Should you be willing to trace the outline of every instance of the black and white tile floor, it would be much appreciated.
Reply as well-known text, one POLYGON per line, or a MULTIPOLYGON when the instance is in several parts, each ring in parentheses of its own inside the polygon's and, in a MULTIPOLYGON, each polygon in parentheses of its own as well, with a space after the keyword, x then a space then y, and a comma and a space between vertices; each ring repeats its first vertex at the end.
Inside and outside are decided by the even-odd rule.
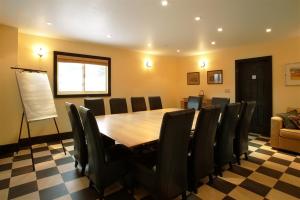
MULTIPOLYGON (((0 155, 0 200, 11 199, 58 199, 62 200, 69 199, 97 199, 98 195, 93 189, 89 188, 89 181, 85 176, 81 176, 79 170, 74 167, 74 161, 72 156, 73 150, 73 141, 71 139, 63 141, 68 152, 66 157, 59 143, 47 143, 35 145, 33 147, 36 171, 32 171, 30 155, 29 149, 21 150, 18 154, 12 153, 5 155, 0 155)), ((222 177, 216 177, 213 184, 208 184, 206 178, 198 189, 198 194, 189 194, 188 199, 224 199, 228 200, 233 199, 258 200, 262 199, 279 200, 285 200, 300 199, 300 156, 278 151, 273 149, 269 146, 268 139, 251 135, 249 138, 249 160, 242 160, 241 166, 234 165, 233 168, 225 171, 222 177)), ((130 196, 126 191, 122 190, 120 186, 116 184, 106 190, 105 199, 140 199, 148 195, 142 188, 137 189, 134 197, 130 196)))

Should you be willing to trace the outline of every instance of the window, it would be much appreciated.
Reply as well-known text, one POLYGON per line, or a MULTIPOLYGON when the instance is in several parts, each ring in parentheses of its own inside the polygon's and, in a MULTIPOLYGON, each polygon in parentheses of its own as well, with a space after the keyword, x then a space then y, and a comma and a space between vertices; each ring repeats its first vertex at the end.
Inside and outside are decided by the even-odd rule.
POLYGON ((111 88, 110 84, 111 80, 111 58, 95 56, 76 54, 70 53, 60 52, 54 51, 54 87, 55 97, 74 97, 97 96, 110 96, 111 92, 111 88))

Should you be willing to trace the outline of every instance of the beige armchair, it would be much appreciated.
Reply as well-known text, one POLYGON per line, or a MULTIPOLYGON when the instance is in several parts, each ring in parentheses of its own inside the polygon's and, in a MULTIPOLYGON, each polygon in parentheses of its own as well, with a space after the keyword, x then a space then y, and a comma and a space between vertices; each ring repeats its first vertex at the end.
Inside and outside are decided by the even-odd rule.
MULTIPOLYGON (((289 129, 283 128, 283 121, 281 117, 276 116, 271 118, 271 147, 291 151, 295 152, 300 153, 300 130, 294 129, 289 129)), ((288 111, 292 109, 290 108, 289 107, 288 111)), ((300 109, 296 109, 299 111, 300 113, 300 109)))

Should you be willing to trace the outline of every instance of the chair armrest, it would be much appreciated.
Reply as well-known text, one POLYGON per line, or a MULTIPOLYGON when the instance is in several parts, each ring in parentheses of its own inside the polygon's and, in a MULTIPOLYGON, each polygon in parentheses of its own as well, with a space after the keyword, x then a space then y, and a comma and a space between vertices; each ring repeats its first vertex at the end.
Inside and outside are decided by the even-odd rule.
POLYGON ((275 147, 279 147, 279 143, 280 129, 284 128, 283 127, 283 121, 281 117, 278 117, 276 116, 271 118, 271 146, 277 148, 275 147))

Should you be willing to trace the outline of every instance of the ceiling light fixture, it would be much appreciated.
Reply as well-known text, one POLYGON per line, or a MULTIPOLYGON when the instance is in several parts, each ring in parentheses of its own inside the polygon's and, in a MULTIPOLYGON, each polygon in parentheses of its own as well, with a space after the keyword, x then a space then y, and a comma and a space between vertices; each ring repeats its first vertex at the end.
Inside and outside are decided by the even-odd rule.
POLYGON ((273 30, 271 28, 267 28, 266 31, 268 33, 269 33, 273 30))
POLYGON ((107 38, 111 38, 112 36, 109 34, 106 35, 107 38))
POLYGON ((222 26, 221 28, 220 26, 217 30, 219 31, 217 32, 222 32, 223 30, 222 26))
POLYGON ((176 49, 178 50, 175 52, 180 53, 180 49, 176 49))
POLYGON ((51 22, 47 22, 47 25, 50 26, 53 24, 51 22))
POLYGON ((212 41, 211 44, 214 45, 217 43, 214 41, 212 41))
POLYGON ((168 1, 166 0, 162 0, 161 3, 162 6, 165 7, 168 5, 168 1))
POLYGON ((196 20, 194 21, 200 21, 200 19, 202 18, 198 17, 193 18, 196 20))
POLYGON ((148 47, 152 47, 152 44, 150 43, 147 44, 148 47))

